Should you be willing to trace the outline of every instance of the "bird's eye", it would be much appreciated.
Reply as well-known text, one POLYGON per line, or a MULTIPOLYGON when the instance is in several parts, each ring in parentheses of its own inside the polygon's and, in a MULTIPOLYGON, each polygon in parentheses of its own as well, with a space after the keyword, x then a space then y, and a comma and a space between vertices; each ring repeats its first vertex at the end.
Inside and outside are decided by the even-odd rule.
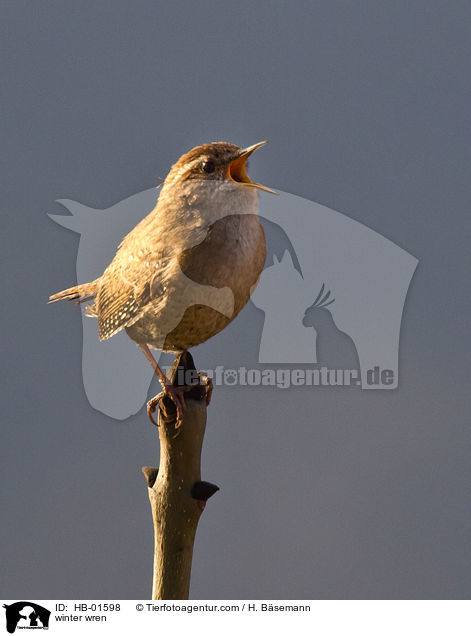
POLYGON ((201 165, 203 171, 208 174, 213 173, 215 170, 215 164, 211 161, 203 161, 201 165))

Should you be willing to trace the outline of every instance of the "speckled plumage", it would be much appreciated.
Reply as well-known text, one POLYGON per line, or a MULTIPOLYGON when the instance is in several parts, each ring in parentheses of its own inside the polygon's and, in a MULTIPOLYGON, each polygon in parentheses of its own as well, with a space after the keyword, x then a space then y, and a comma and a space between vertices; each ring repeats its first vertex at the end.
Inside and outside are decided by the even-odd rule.
POLYGON ((97 316, 100 341, 109 338, 124 328, 130 337, 139 344, 167 351, 181 351, 201 343, 220 331, 232 321, 246 304, 263 268, 265 260, 265 235, 258 218, 258 184, 237 180, 239 173, 229 176, 228 168, 243 151, 236 145, 220 142, 197 147, 179 159, 169 173, 162 187, 156 207, 123 239, 114 258, 101 277, 90 283, 77 286, 54 295, 51 300, 93 301, 86 313, 97 316), (216 169, 210 174, 205 174, 201 167, 204 161, 212 161, 216 169))

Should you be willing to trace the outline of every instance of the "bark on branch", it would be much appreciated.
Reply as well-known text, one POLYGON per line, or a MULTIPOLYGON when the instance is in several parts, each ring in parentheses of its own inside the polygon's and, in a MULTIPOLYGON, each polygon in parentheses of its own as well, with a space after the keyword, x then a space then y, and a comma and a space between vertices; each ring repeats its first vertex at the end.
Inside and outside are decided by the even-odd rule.
MULTIPOLYGON (((159 468, 146 467, 142 469, 147 481, 154 527, 154 564, 152 600, 188 600, 194 540, 197 525, 207 499, 219 489, 216 485, 201 481, 201 453, 206 424, 206 389, 203 385, 192 389, 185 394, 185 404, 183 424, 179 429, 175 429, 176 417, 175 406, 169 398, 162 398, 159 402, 158 428, 160 443, 160 461, 159 468)), ((175 384, 184 384, 185 371, 195 370, 192 355, 185 351, 177 357, 169 373, 170 380, 175 384)))

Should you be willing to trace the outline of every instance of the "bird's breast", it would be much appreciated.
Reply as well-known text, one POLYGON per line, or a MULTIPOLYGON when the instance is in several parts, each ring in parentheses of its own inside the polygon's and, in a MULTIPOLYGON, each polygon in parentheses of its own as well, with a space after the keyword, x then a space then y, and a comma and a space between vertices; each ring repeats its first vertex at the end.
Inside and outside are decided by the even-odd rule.
POLYGON ((257 215, 253 214, 227 216, 210 225, 204 239, 198 244, 183 250, 178 257, 178 276, 172 276, 164 298, 159 298, 159 310, 155 304, 137 324, 127 333, 136 340, 146 339, 147 344, 170 351, 180 351, 200 344, 220 331, 230 323, 247 303, 263 269, 266 255, 265 234, 257 215), (166 342, 162 345, 163 335, 166 342))
POLYGON ((205 238, 202 242, 183 251, 179 257, 179 264, 182 271, 191 280, 200 284, 216 287, 230 287, 236 295, 240 293, 254 285, 264 265, 266 252, 264 230, 260 223, 257 215, 229 215, 217 221, 209 227, 205 238))

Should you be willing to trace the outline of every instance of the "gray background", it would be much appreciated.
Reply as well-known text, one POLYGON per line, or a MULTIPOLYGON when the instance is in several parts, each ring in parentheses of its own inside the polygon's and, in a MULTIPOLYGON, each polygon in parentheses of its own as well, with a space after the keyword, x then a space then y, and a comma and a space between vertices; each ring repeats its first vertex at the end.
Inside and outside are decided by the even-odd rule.
MULTIPOLYGON (((198 528, 192 582, 192 598, 460 598, 469 596, 471 580, 469 538, 471 519, 469 504, 470 462, 468 326, 470 162, 469 108, 470 6, 465 2, 173 2, 16 2, 2 2, 2 204, 1 209, 2 313, 1 568, 1 598, 147 598, 151 591, 152 527, 147 492, 139 466, 157 463, 157 438, 143 411, 125 422, 114 421, 89 408, 81 381, 81 317, 70 305, 46 306, 46 296, 73 283, 78 236, 51 222, 45 212, 63 213, 54 200, 63 196, 101 209, 157 183, 178 156, 196 144, 221 139, 244 145, 268 138, 271 143, 252 160, 251 174, 262 183, 317 201, 370 226, 421 260, 409 292, 401 336, 400 389, 393 391, 221 388, 215 392, 204 449, 204 477, 222 488, 209 503, 198 528)), ((228 332, 193 352, 200 367, 214 359, 228 367, 240 362, 240 350, 255 348, 261 312, 249 305, 228 332), (233 336, 241 335, 241 348, 235 351, 233 336)))

